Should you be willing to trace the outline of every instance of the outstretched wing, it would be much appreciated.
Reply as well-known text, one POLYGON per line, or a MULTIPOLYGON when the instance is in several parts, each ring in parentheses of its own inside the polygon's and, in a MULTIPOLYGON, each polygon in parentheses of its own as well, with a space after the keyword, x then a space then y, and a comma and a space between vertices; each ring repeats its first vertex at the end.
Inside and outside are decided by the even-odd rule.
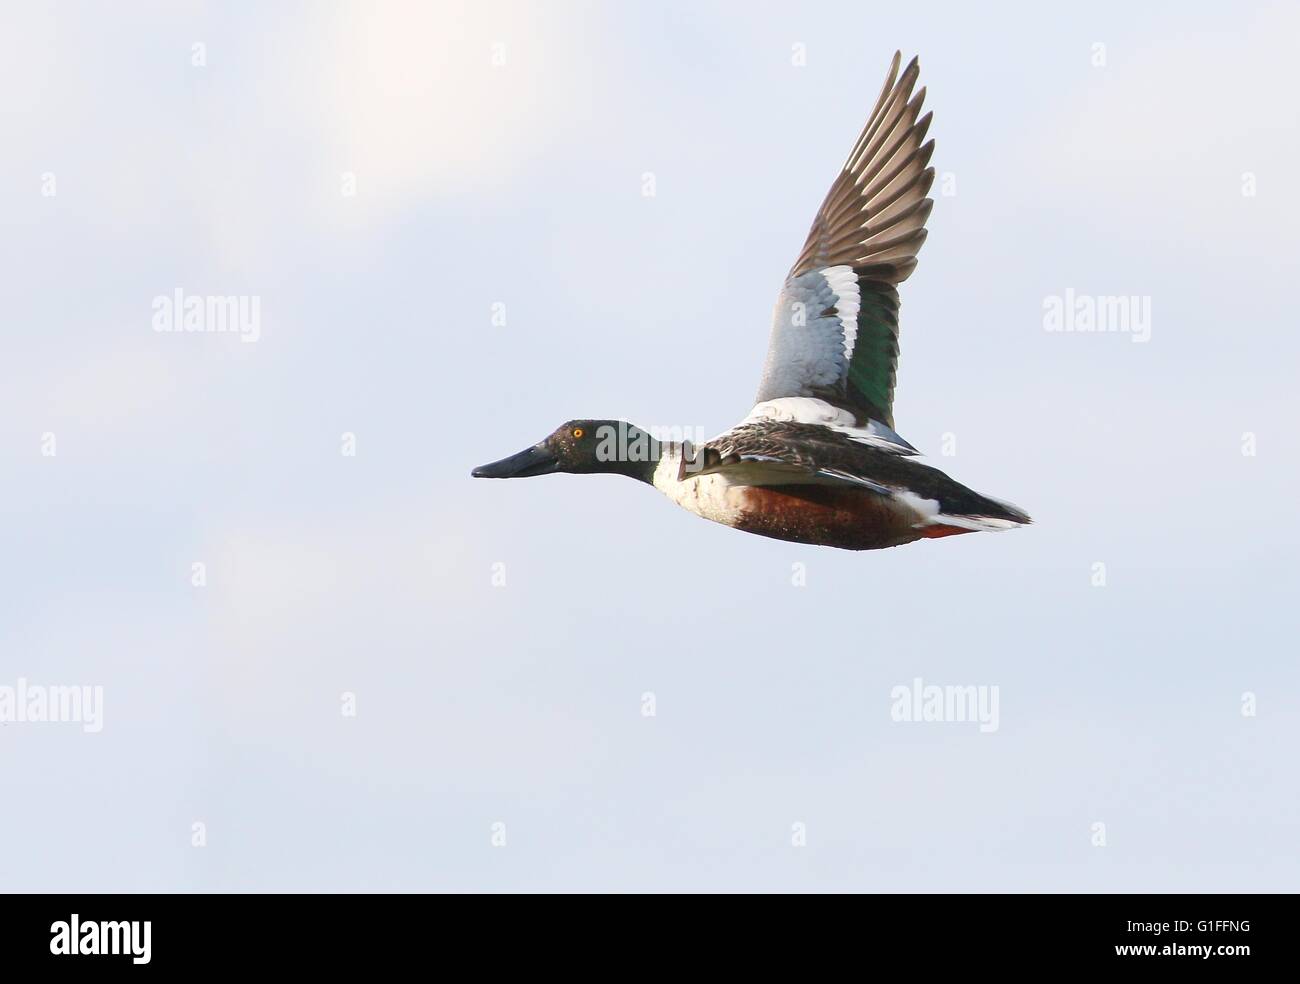
POLYGON ((892 407, 898 354, 898 285, 911 274, 926 234, 924 226, 933 204, 927 196, 935 174, 928 164, 935 144, 924 141, 932 116, 919 117, 925 88, 912 95, 920 67, 914 58, 899 76, 900 55, 896 52, 885 85, 863 131, 818 212, 802 250, 778 298, 758 403, 788 397, 816 397, 852 412, 861 424, 873 419, 893 427, 892 407))

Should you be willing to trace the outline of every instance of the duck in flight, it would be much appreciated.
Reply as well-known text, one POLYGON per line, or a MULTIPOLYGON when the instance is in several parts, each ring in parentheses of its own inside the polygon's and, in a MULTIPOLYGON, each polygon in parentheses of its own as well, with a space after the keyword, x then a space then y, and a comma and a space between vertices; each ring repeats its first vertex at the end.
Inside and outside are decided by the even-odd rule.
POLYGON ((707 519, 748 532, 784 540, 856 550, 890 547, 926 538, 1009 529, 1030 523, 1029 515, 1013 505, 979 494, 917 460, 919 452, 895 431, 892 408, 899 348, 898 287, 914 271, 931 207, 933 140, 925 141, 932 114, 920 115, 925 89, 913 93, 920 67, 914 58, 899 75, 900 55, 896 53, 879 99, 820 210, 777 299, 766 360, 755 407, 738 425, 696 448, 689 442, 662 441, 623 420, 572 420, 540 443, 508 458, 473 469, 474 478, 516 478, 558 473, 617 473, 652 484, 679 505, 707 519))

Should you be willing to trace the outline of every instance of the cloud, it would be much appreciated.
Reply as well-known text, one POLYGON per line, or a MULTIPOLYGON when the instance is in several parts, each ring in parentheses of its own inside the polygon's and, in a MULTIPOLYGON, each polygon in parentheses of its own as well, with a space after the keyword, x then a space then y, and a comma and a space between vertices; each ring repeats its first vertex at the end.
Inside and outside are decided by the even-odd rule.
MULTIPOLYGON (((591 16, 566 16, 563 11, 532 4, 412 3, 397 5, 356 4, 325 12, 269 65, 269 88, 282 94, 284 118, 315 130, 339 172, 355 173, 357 194, 351 206, 383 213, 413 199, 482 191, 517 169, 527 167, 538 148, 558 139, 564 113, 580 111, 593 97, 582 76, 597 47, 590 42, 591 16)), ((339 173, 332 173, 321 187, 336 201, 340 196, 339 173)))

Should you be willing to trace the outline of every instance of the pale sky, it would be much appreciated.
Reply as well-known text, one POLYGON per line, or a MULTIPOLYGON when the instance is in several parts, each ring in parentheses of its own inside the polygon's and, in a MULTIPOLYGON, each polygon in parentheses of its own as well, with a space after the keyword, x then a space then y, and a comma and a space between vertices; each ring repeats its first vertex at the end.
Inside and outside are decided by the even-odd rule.
POLYGON ((21 891, 460 890, 1295 891, 1300 707, 1294 556, 1300 546, 1295 237, 1299 211, 1294 4, 1191 4, 1148 11, 1109 1, 1067 11, 1036 4, 635 4, 8 4, 0 21, 5 358, 0 361, 0 456, 8 521, 0 538, 0 683, 102 687, 102 723, 0 723, 0 888, 21 891), (574 416, 719 433, 750 410, 779 283, 874 101, 894 50, 920 55, 938 174, 929 239, 902 294, 897 430, 961 482, 1027 508, 1036 525, 858 554, 766 540, 704 522, 636 483, 608 476, 474 482, 470 468, 524 448, 574 416), (999 726, 892 720, 890 692, 914 681, 998 688, 999 726), (185 293, 259 299, 259 338, 153 330, 154 298, 185 293), (1045 331, 1044 302, 1067 292, 1149 302, 1150 338, 1045 331))

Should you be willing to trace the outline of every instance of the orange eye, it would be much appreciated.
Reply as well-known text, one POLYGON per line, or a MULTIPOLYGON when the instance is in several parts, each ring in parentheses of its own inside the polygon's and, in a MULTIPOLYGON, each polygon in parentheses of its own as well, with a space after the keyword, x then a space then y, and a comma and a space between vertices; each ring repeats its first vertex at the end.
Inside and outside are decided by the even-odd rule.
POLYGON ((575 428, 572 433, 573 437, 576 439, 581 439, 584 435, 584 430, 581 428, 575 428))

